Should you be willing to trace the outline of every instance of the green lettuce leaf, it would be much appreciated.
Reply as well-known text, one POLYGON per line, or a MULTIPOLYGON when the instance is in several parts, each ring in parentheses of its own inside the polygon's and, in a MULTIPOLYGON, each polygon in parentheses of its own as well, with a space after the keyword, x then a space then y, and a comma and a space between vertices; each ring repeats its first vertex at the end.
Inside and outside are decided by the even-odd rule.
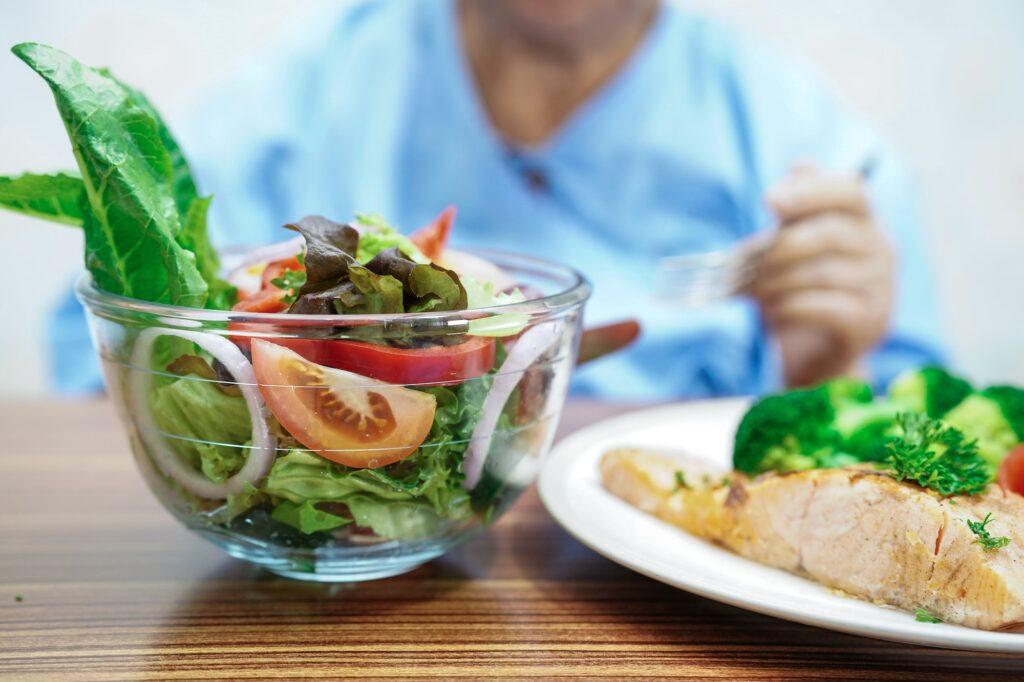
POLYGON ((415 245, 411 240, 385 221, 382 217, 376 214, 366 214, 356 213, 356 222, 362 227, 356 257, 360 263, 366 264, 381 252, 392 248, 396 248, 416 263, 427 264, 431 262, 415 245))
POLYGON ((428 505, 412 501, 385 501, 366 495, 354 495, 346 498, 345 502, 357 525, 370 528, 379 536, 390 539, 419 539, 431 536, 435 531, 440 520, 436 512, 428 505))
POLYGON ((49 175, 27 173, 13 177, 0 177, 0 207, 34 217, 74 226, 83 226, 82 204, 85 197, 85 187, 78 173, 68 172, 49 175))
POLYGON ((349 286, 342 286, 337 289, 337 296, 333 303, 336 312, 340 314, 366 314, 399 313, 404 312, 402 283, 397 279, 388 275, 378 275, 361 266, 354 266, 349 269, 349 286))
POLYGON ((404 288, 403 309, 408 312, 418 312, 465 309, 467 302, 466 290, 462 287, 458 274, 434 264, 419 264, 407 257, 397 248, 391 248, 380 252, 365 265, 365 269, 378 275, 394 277, 404 288))
POLYGON ((126 91, 132 103, 147 114, 154 122, 159 140, 167 155, 167 160, 170 166, 171 189, 179 214, 185 216, 199 196, 187 159, 171 133, 169 128, 156 109, 142 92, 127 85, 112 75, 108 69, 97 69, 100 73, 121 85, 126 91))
POLYGON ((251 440, 251 421, 246 403, 242 397, 228 395, 219 390, 215 382, 187 376, 159 386, 155 384, 149 400, 154 420, 161 431, 170 436, 167 441, 176 452, 214 482, 223 482, 242 467, 248 455, 248 444, 251 440))
POLYGON ((150 301, 200 307, 206 303, 208 287, 196 265, 195 256, 176 241, 182 223, 172 190, 174 169, 171 158, 161 139, 157 121, 140 105, 130 91, 102 71, 85 66, 59 50, 33 43, 22 43, 11 50, 49 84, 68 133, 85 188, 91 219, 82 221, 86 234, 86 264, 99 286, 111 292, 150 301))
POLYGON ((319 501, 313 500, 307 500, 299 505, 287 500, 285 500, 275 506, 270 516, 275 520, 293 527, 306 534, 330 530, 352 523, 352 519, 347 519, 316 508, 319 501))
MULTIPOLYGON (((467 333, 473 335, 495 337, 511 336, 519 333, 528 325, 529 317, 526 313, 501 313, 501 314, 470 320, 467 333)), ((467 293, 468 309, 476 309, 522 302, 526 299, 520 290, 516 289, 509 293, 495 292, 493 283, 489 282, 482 283, 470 277, 462 276, 461 281, 467 293)))

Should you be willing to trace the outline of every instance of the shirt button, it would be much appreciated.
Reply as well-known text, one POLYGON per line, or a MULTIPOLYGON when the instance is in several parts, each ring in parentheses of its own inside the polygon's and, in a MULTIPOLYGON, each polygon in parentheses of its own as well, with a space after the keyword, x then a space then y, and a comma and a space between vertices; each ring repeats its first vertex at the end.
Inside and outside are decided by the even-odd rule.
POLYGON ((525 168, 522 172, 527 185, 532 192, 545 193, 550 189, 548 179, 545 173, 539 169, 535 168, 525 168))

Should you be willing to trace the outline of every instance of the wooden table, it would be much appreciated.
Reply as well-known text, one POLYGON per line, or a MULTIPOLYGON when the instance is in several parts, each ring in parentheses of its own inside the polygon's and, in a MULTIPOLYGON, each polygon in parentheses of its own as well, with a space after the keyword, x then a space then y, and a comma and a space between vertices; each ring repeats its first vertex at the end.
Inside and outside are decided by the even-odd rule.
MULTIPOLYGON (((439 677, 674 676, 737 679, 962 679, 968 674, 1006 678, 1024 674, 1024 659, 912 647, 842 635, 753 614, 690 595, 632 573, 583 547, 553 522, 532 491, 489 532, 447 556, 404 576, 360 585, 307 584, 279 578, 233 559, 177 525, 152 499, 131 464, 126 442, 108 402, 3 404, 0 413, 0 678, 25 680, 146 678, 371 677, 439 677)), ((566 409, 563 432, 624 408, 578 401, 566 409)))

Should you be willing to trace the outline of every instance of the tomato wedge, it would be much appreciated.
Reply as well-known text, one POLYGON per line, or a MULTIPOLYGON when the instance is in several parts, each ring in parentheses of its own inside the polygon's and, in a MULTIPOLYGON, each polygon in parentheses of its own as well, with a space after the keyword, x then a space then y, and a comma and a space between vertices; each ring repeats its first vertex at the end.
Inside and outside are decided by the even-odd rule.
POLYGON ((425 256, 433 261, 439 261, 446 246, 456 213, 456 206, 447 206, 434 221, 411 234, 410 239, 425 256))
POLYGON ((1000 465, 997 476, 997 483, 1005 490, 1024 495, 1024 443, 1011 449, 1000 465))
POLYGON ((341 370, 326 367, 310 362, 288 348, 255 338, 252 342, 253 367, 259 388, 271 411, 285 429, 303 445, 324 458, 349 467, 374 468, 397 462, 409 456, 426 440, 432 426, 436 405, 435 398, 429 393, 391 385, 341 370))

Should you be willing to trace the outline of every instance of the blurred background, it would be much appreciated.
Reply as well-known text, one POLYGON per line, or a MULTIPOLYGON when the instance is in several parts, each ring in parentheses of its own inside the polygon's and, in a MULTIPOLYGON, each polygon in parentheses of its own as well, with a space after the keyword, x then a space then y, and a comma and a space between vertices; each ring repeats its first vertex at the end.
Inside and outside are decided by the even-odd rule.
MULTIPOLYGON (((928 249, 955 366, 976 380, 1024 382, 1024 363, 1019 358, 1017 339, 1024 337, 1021 293, 1024 289, 1024 268, 1016 261, 1024 251, 1024 55, 1024 3, 1020 0, 857 0, 691 0, 685 4, 765 39, 777 48, 803 58, 828 79, 844 101, 875 124, 900 149, 915 171, 928 249)), ((124 80, 142 87, 171 121, 187 115, 196 98, 227 76, 254 51, 275 41, 289 26, 337 0, 149 0, 143 3, 126 0, 4 0, 0 5, 0 93, 0 174, 71 168, 73 161, 49 92, 34 75, 5 50, 7 46, 27 39, 58 45, 87 63, 113 66, 124 80)), ((40 396, 50 390, 44 345, 46 319, 81 263, 81 236, 77 231, 0 212, 0 240, 6 257, 6 285, 2 303, 6 330, 0 338, 0 392, 5 397, 40 396)))

